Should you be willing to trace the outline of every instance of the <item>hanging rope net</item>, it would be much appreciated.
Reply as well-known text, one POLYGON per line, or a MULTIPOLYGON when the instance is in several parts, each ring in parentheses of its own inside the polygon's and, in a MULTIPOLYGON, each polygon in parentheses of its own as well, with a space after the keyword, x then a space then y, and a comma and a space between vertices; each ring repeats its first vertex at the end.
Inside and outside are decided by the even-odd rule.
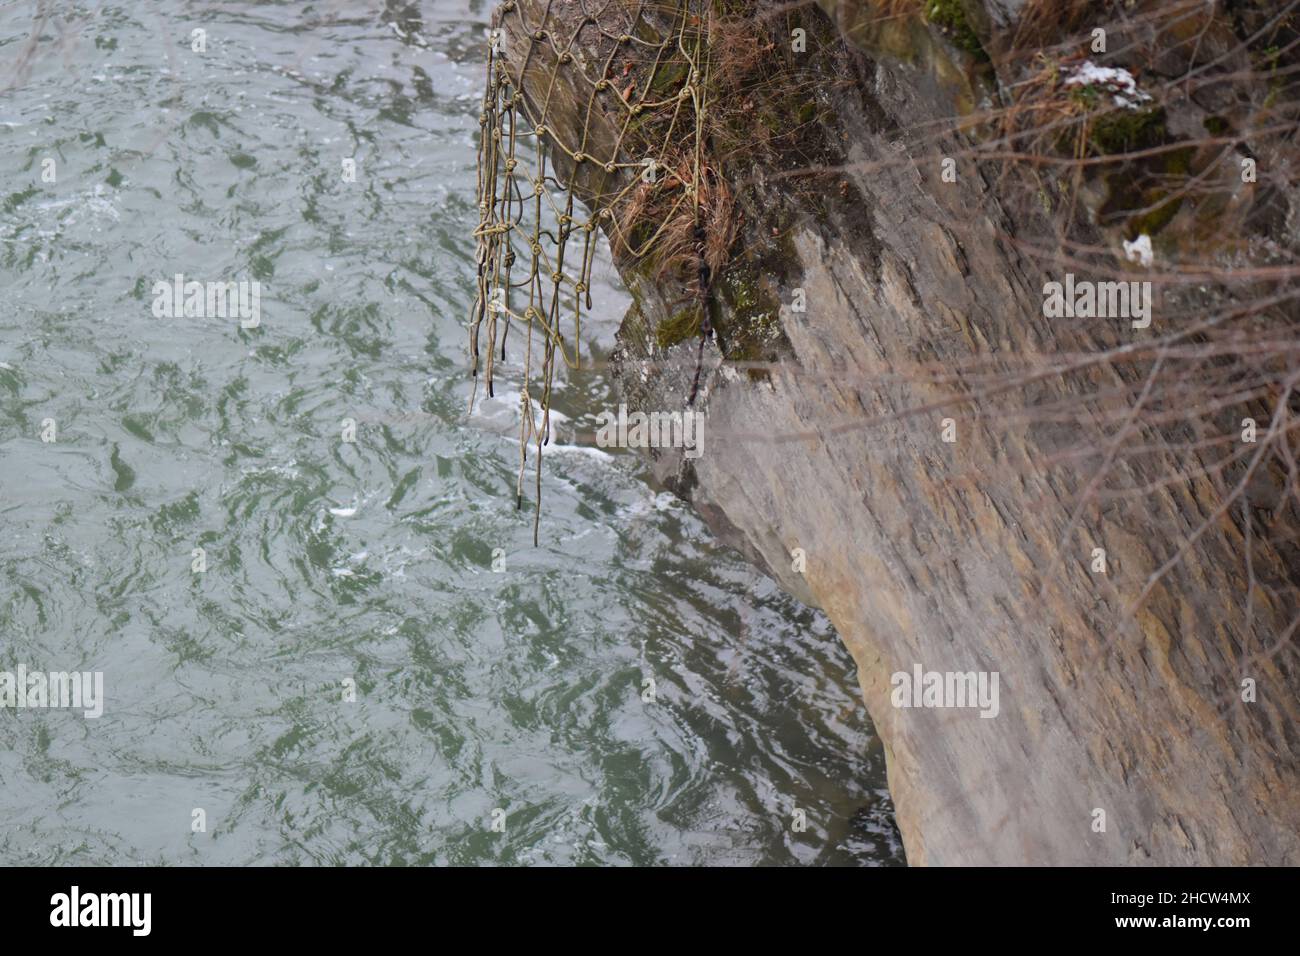
POLYGON ((591 273, 600 229, 609 239, 617 260, 651 264, 661 274, 675 270, 694 305, 686 310, 701 351, 711 330, 707 305, 710 277, 725 256, 730 237, 730 193, 705 156, 712 15, 709 0, 670 0, 666 2, 558 0, 532 5, 528 14, 513 0, 500 5, 490 34, 478 161, 477 291, 468 326, 474 385, 472 409, 480 376, 490 397, 499 365, 521 361, 518 505, 522 509, 529 448, 533 448, 535 492, 534 544, 540 527, 541 454, 550 437, 550 401, 558 363, 581 368, 580 337, 584 309, 591 310, 591 273))

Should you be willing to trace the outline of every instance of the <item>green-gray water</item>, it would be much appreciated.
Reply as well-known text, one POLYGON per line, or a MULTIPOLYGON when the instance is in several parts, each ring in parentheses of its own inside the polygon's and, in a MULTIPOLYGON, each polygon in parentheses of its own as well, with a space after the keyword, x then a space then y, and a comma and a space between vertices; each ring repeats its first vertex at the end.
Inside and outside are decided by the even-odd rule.
MULTIPOLYGON (((532 547, 532 510, 515 511, 514 407, 506 396, 470 418, 464 323, 473 289, 474 163, 487 5, 438 0, 424 3, 7 3, 0 15, 0 669, 102 670, 107 698, 99 720, 66 710, 0 710, 0 864, 899 863, 879 745, 871 736, 849 657, 822 616, 803 609, 714 540, 684 504, 650 489, 639 458, 559 446, 546 456, 541 547, 532 547), (242 330, 237 319, 154 317, 152 285, 179 273, 192 280, 261 282, 261 325, 242 330), (346 418, 358 423, 355 444, 340 438, 346 418), (356 159, 356 182, 341 175, 342 158, 356 159), (206 51, 192 51, 193 29, 206 30, 206 51), (505 810, 505 832, 492 832, 493 810, 505 810), (194 809, 206 812, 206 832, 193 831, 194 809)), ((603 376, 571 375, 554 408, 584 423, 614 400, 603 376)), ((608 349, 624 304, 607 267, 589 350, 608 349)))

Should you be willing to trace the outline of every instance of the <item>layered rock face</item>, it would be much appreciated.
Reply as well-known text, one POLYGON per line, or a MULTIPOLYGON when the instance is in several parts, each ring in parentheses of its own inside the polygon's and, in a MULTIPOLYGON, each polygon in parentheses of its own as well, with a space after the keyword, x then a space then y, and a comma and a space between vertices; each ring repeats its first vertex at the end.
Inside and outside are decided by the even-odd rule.
MULTIPOLYGON (((694 461, 669 448, 653 451, 656 475, 697 508, 713 529, 801 600, 824 610, 856 660, 863 696, 886 753, 899 826, 910 864, 1300 864, 1295 488, 1276 438, 1295 409, 1290 346, 1263 374, 1232 379, 1223 329, 1295 343, 1296 192, 1285 175, 1287 139, 1239 127, 1247 114, 1287 123, 1288 85, 1272 82, 1244 40, 1279 24, 1257 9, 1223 21, 1191 10, 1172 26, 1141 8, 1007 2, 922 4, 825 1, 818 5, 724 4, 715 31, 738 17, 757 24, 765 58, 750 103, 729 103, 723 132, 747 116, 752 142, 710 142, 735 202, 726 260, 707 283, 714 335, 679 334, 693 276, 652 270, 624 251, 615 257, 636 302, 619 332, 618 381, 630 407, 661 412, 686 408, 702 354, 696 407, 705 413, 706 450, 694 461), (1045 284, 1070 281, 1152 281, 1149 327, 1140 314, 1045 317, 1045 284), (897 673, 911 674, 922 671, 997 675, 997 708, 900 706, 897 673), (1134 105, 1077 131, 1079 113, 1127 95, 1134 105), (1016 123, 1032 108, 1040 133, 1018 139, 1016 123), (1118 72, 1069 83, 1087 61, 1118 72), (1105 162, 1110 146, 1137 156, 1123 165, 1105 162), (1184 201, 1174 181, 1209 183, 1184 201), (1247 416, 1259 424, 1255 443, 1240 435, 1247 416), (1105 28, 1107 55, 1095 50, 1094 27, 1105 28), (1045 91, 1028 107, 1022 93, 1035 82, 1045 91), (1256 180, 1236 175, 1253 158, 1256 180)), ((563 51, 601 69, 612 38, 664 24, 635 6, 514 0, 499 14, 506 60, 535 104, 549 96, 547 127, 613 143, 617 119, 591 125, 582 91, 549 80, 563 51), (544 21, 555 44, 526 43, 544 21)))

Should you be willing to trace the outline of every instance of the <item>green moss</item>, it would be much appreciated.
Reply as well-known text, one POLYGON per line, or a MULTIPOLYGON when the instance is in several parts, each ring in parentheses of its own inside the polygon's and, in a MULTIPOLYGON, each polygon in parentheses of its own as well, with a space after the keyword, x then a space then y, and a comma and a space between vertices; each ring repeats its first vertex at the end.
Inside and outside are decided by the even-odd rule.
POLYGON ((1141 165, 1142 173, 1131 169, 1107 177, 1111 195, 1103 209, 1103 216, 1112 221, 1123 220, 1126 236, 1132 240, 1143 233, 1154 236, 1166 227, 1180 211, 1186 197, 1179 193, 1191 171, 1191 163, 1196 150, 1188 145, 1148 159, 1141 165))
MULTIPOLYGON (((780 304, 760 279, 758 268, 748 262, 734 265, 722 279, 716 290, 722 308, 717 311, 726 317, 718 329, 720 343, 728 360, 742 362, 760 362, 776 358, 770 354, 783 334, 780 322, 780 304)), ((767 369, 751 368, 746 372, 753 381, 767 378, 767 369)))
POLYGON ((724 298, 731 307, 737 320, 748 322, 753 316, 756 309, 760 308, 761 295, 749 270, 732 270, 724 279, 723 284, 724 298))
POLYGON ((942 28, 957 47, 981 60, 988 60, 989 58, 969 20, 961 0, 928 0, 926 7, 926 19, 931 23, 942 28))
POLYGON ((1164 155, 1163 170, 1166 175, 1173 176, 1188 176, 1191 172, 1191 161, 1196 151, 1194 147, 1188 146, 1172 150, 1164 155))
POLYGON ((1150 108, 1141 110, 1120 109, 1101 115, 1093 121, 1089 140, 1102 153, 1108 155, 1134 151, 1154 147, 1166 139, 1165 114, 1163 108, 1150 108))
POLYGON ((700 334, 700 309, 693 305, 681 310, 659 324, 655 332, 656 343, 660 349, 665 349, 700 334))
POLYGON ((678 91, 686 80, 689 74, 689 65, 683 61, 674 62, 670 61, 657 69, 651 82, 651 88, 653 92, 661 96, 667 96, 678 91))
POLYGON ((778 134, 786 132, 789 127, 788 114, 783 114, 774 109, 764 109, 759 112, 758 121, 771 133, 778 134))
POLYGON ((662 38, 657 30, 644 18, 639 18, 632 30, 632 35, 636 37, 647 44, 656 45, 662 42, 662 38))
MULTIPOLYGON (((1097 108, 1101 102, 1101 97, 1098 88, 1091 84, 1076 84, 1069 87, 1069 98, 1090 111, 1097 108)), ((1054 76, 1060 75, 1058 69, 1054 76)))
POLYGON ((1143 195, 1148 199, 1147 205, 1153 206, 1149 211, 1130 220, 1125 230, 1129 238, 1133 239, 1144 233, 1153 236, 1160 232, 1174 217, 1182 206, 1183 200, 1181 196, 1162 199, 1159 194, 1153 194, 1149 191, 1143 195))
POLYGON ((1229 122, 1222 117, 1218 116, 1209 116, 1203 122, 1204 128, 1213 136, 1217 137, 1226 135, 1231 129, 1229 122))

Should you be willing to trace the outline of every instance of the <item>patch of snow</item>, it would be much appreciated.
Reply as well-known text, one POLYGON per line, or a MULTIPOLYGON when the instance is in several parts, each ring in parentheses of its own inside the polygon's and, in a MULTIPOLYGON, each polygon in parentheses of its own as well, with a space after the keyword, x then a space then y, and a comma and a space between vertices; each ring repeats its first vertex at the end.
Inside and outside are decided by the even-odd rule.
POLYGON ((1112 95, 1117 106, 1136 110, 1140 104, 1152 100, 1150 95, 1138 89, 1136 80, 1128 70, 1121 68, 1096 66, 1091 60, 1086 60, 1064 82, 1065 86, 1080 85, 1096 86, 1112 95))
POLYGON ((1150 236, 1144 233, 1131 242, 1127 240, 1123 241, 1124 254, 1128 261, 1138 263, 1145 267, 1151 267, 1154 258, 1150 236))

